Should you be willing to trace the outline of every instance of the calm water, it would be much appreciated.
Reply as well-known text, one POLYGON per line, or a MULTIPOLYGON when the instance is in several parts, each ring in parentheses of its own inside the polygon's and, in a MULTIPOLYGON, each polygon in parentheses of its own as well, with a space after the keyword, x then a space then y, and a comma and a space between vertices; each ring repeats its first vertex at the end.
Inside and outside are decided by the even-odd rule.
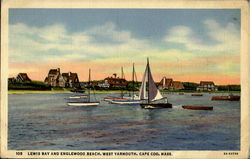
MULTIPOLYGON (((8 149, 13 150, 110 150, 240 150, 240 101, 210 101, 212 94, 206 94, 201 97, 193 97, 189 94, 182 95, 174 94, 167 94, 170 103, 174 105, 173 109, 155 109, 153 110, 141 109, 139 105, 121 105, 109 104, 103 101, 96 107, 71 107, 66 105, 67 99, 71 94, 14 94, 9 96, 9 114, 8 149), (214 106, 214 111, 194 110, 190 110, 182 109, 180 105, 201 105, 214 106)), ((110 94, 96 94, 96 98, 101 100, 105 97, 112 95, 110 94)), ((114 96, 119 94, 112 94, 114 96)))

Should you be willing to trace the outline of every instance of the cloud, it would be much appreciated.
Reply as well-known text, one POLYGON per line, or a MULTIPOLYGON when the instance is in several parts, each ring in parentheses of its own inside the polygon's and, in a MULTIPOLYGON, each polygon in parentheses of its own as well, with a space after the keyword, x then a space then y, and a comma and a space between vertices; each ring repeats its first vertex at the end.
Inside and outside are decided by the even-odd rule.
POLYGON ((192 28, 185 26, 176 26, 170 29, 168 33, 164 38, 164 43, 155 43, 146 39, 141 39, 135 36, 129 30, 122 30, 117 27, 115 23, 109 22, 76 32, 71 32, 62 24, 57 24, 40 27, 34 27, 21 23, 9 25, 9 63, 17 63, 14 65, 10 65, 10 73, 13 75, 21 71, 31 73, 31 78, 43 80, 49 69, 59 67, 66 72, 68 71, 79 72, 81 79, 85 79, 86 75, 81 73, 86 72, 89 67, 94 69, 93 79, 102 79, 114 72, 119 73, 121 65, 125 71, 131 75, 132 62, 136 64, 136 70, 139 80, 145 70, 146 58, 149 57, 152 70, 156 79, 160 80, 162 76, 169 75, 179 77, 185 76, 194 75, 198 77, 206 77, 212 74, 230 76, 239 77, 240 59, 239 50, 240 52, 240 34, 235 25, 231 23, 226 24, 224 27, 214 20, 208 19, 203 22, 205 31, 205 34, 199 34, 192 28), (170 44, 177 43, 176 48, 171 47, 171 49, 164 47, 166 42, 170 44), (186 48, 177 47, 180 43, 186 48))
POLYGON ((132 36, 130 32, 125 30, 118 30, 115 24, 110 22, 99 26, 95 26, 86 30, 82 30, 81 32, 69 32, 64 25, 60 24, 55 24, 50 26, 38 27, 31 27, 25 24, 20 23, 16 24, 10 25, 10 34, 9 53, 11 61, 33 61, 64 60, 91 60, 105 57, 116 56, 127 53, 136 53, 142 51, 148 47, 148 40, 138 39, 132 36))
POLYGON ((240 33, 236 26, 232 23, 228 23, 225 27, 221 26, 218 22, 212 19, 208 19, 203 21, 203 23, 205 30, 205 34, 198 33, 194 30, 186 26, 176 26, 170 29, 168 33, 164 38, 165 42, 170 42, 183 44, 189 51, 209 52, 211 53, 226 52, 234 52, 239 53, 240 47, 240 33))

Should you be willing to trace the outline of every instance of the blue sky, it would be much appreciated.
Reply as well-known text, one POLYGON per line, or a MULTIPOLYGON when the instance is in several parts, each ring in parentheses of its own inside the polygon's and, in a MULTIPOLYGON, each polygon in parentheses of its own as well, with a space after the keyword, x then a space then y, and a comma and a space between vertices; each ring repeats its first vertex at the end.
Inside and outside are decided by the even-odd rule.
MULTIPOLYGON (((92 64, 122 62, 137 62, 139 72, 143 72, 144 68, 139 65, 148 57, 158 64, 155 69, 158 74, 159 78, 166 72, 171 76, 181 79, 181 74, 188 74, 202 78, 203 71, 218 75, 239 77, 240 33, 240 9, 10 9, 9 14, 9 35, 10 39, 9 50, 9 62, 14 64, 10 66, 12 74, 17 73, 17 66, 27 63, 49 63, 51 67, 56 67, 52 63, 58 64, 66 61, 71 62, 92 62, 92 64), (186 65, 191 61, 196 61, 193 65, 186 65), (174 63, 180 63, 184 66, 174 66, 174 63), (219 57, 225 59, 222 61, 215 61, 219 57), (198 62, 206 60, 206 65, 198 62)), ((40 70, 33 69, 28 69, 33 74, 40 70)), ((70 69, 66 65, 64 70, 70 69)))
POLYGON ((240 10, 238 9, 168 9, 10 9, 10 19, 9 23, 12 24, 20 23, 24 23, 30 26, 39 27, 55 24, 64 24, 68 31, 73 32, 78 32, 92 27, 96 25, 101 25, 108 22, 112 22, 116 24, 117 28, 124 30, 128 30, 132 32, 135 37, 142 38, 151 38, 155 40, 159 39, 165 32, 169 28, 179 25, 185 25, 189 27, 194 28, 197 33, 201 33, 200 37, 201 36, 206 36, 203 34, 204 30, 201 22, 205 19, 213 19, 220 23, 224 27, 230 22, 237 24, 237 27, 240 28, 240 10))

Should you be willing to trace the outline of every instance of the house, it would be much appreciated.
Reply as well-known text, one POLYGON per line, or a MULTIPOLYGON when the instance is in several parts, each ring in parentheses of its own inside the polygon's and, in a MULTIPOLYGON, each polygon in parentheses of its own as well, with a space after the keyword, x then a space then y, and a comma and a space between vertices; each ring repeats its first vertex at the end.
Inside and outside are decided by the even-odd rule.
POLYGON ((177 81, 172 81, 172 85, 171 85, 170 89, 176 90, 180 90, 185 88, 184 87, 182 83, 183 82, 177 81))
POLYGON ((158 87, 159 89, 163 89, 168 90, 168 89, 175 90, 179 90, 184 89, 184 87, 182 83, 183 82, 178 81, 174 81, 172 80, 174 79, 170 78, 163 77, 159 84, 158 83, 158 87))
POLYGON ((15 80, 19 82, 31 82, 31 79, 28 77, 27 73, 20 73, 16 76, 15 80))
POLYGON ((63 74, 59 76, 59 78, 58 83, 59 87, 63 87, 78 88, 80 87, 80 84, 79 79, 77 73, 74 73, 71 72, 67 73, 61 73, 63 74))
POLYGON ((8 84, 13 83, 15 83, 16 79, 13 77, 9 78, 8 79, 8 84))
POLYGON ((158 86, 159 89, 169 89, 171 87, 173 80, 174 79, 170 78, 163 77, 163 78, 160 82, 158 86))
POLYGON ((200 83, 196 90, 199 91, 212 91, 217 90, 217 88, 214 83, 213 81, 200 81, 200 83))
POLYGON ((47 77, 46 77, 44 82, 54 87, 59 87, 66 88, 64 87, 79 88, 80 86, 79 79, 77 73, 71 73, 73 72, 65 73, 60 74, 60 68, 56 68, 58 69, 50 69, 50 70, 47 77))
POLYGON ((59 86, 59 80, 60 72, 60 68, 56 68, 58 69, 50 69, 50 70, 47 77, 45 78, 44 82, 50 85, 51 86, 55 87, 59 86))
POLYGON ((120 78, 116 76, 118 75, 114 74, 113 75, 113 76, 105 78, 104 81, 103 85, 106 86, 112 87, 115 88, 119 88, 123 87, 123 88, 127 86, 128 83, 125 78, 120 78))

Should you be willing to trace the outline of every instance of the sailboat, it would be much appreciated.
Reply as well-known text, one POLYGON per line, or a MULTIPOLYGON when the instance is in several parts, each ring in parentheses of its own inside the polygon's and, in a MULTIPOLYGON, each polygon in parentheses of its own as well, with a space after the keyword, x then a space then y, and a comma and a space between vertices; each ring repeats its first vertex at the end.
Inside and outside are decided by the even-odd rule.
POLYGON ((132 79, 132 94, 129 93, 129 96, 124 96, 123 98, 130 100, 140 100, 138 95, 134 93, 134 89, 135 81, 137 82, 137 78, 135 70, 134 63, 133 64, 132 79))
POLYGON ((87 101, 83 101, 69 102, 68 103, 69 106, 95 106, 99 105, 100 102, 98 101, 93 101, 89 100, 92 99, 90 97, 91 93, 90 95, 90 90, 91 86, 90 88, 91 76, 91 71, 89 68, 89 82, 88 86, 89 84, 88 95, 88 100, 87 101))
MULTIPOLYGON (((123 90, 121 90, 121 97, 106 97, 102 100, 110 102, 111 101, 125 101, 128 99, 124 99, 123 96, 123 90)), ((121 79, 125 79, 124 72, 123 71, 123 67, 121 67, 121 79)))
POLYGON ((161 108, 172 108, 172 104, 168 102, 167 98, 164 98, 156 86, 153 79, 151 72, 149 63, 149 59, 147 59, 147 64, 144 75, 143 76, 142 83, 140 88, 140 92, 139 96, 141 100, 147 99, 146 102, 147 103, 141 103, 140 105, 141 107, 146 109, 161 108), (158 101, 161 100, 165 102, 161 102, 157 103, 155 102, 158 101))
POLYGON ((113 104, 137 104, 141 103, 141 101, 134 93, 134 89, 133 91, 134 87, 134 83, 135 73, 134 62, 133 64, 132 79, 132 87, 133 85, 132 90, 132 96, 130 97, 126 97, 128 98, 124 97, 125 98, 127 99, 123 101, 122 100, 118 101, 120 100, 111 100, 110 102, 113 104))

